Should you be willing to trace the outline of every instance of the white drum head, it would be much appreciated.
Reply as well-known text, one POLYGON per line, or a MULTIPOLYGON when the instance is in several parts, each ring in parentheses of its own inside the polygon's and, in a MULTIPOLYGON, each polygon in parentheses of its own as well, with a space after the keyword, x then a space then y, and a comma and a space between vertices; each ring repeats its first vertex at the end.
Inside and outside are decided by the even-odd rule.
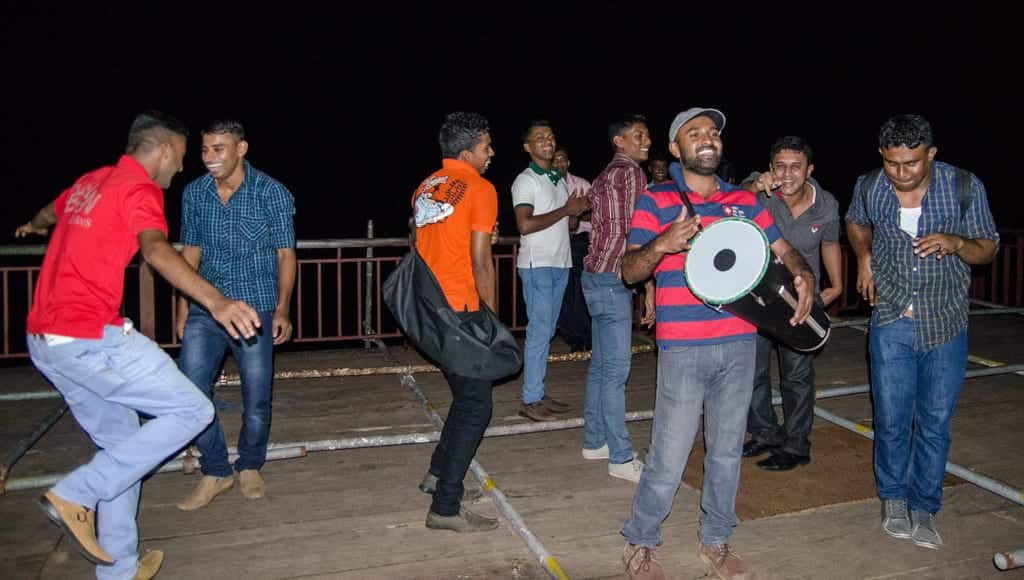
POLYGON ((751 221, 743 218, 725 218, 714 222, 703 229, 693 241, 685 261, 684 273, 688 287, 695 296, 710 304, 729 304, 743 297, 759 284, 768 266, 770 255, 767 239, 761 228, 751 221))

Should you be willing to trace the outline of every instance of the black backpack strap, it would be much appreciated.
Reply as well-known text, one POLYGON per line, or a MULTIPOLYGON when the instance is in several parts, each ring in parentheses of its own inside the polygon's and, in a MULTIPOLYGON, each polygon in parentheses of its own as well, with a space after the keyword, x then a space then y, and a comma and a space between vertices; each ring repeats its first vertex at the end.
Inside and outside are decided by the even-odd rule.
POLYGON ((965 217, 967 210, 970 206, 972 201, 971 194, 971 173, 964 169, 956 167, 956 186, 959 203, 961 220, 965 217))
POLYGON ((862 196, 865 209, 867 212, 868 206, 867 193, 875 188, 882 173, 882 168, 876 168, 864 174, 864 178, 860 183, 859 190, 854 192, 854 195, 858 195, 862 196))

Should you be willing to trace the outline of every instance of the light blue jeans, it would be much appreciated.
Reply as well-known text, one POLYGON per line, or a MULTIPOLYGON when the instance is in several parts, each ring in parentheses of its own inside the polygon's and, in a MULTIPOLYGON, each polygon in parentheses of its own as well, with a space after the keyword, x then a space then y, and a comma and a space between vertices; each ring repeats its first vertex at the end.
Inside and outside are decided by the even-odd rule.
POLYGON ((698 429, 703 405, 706 452, 702 493, 699 538, 704 545, 720 545, 727 542, 736 523, 735 500, 739 479, 742 448, 752 387, 756 343, 751 339, 717 344, 665 348, 659 352, 657 390, 650 451, 634 496, 631 515, 621 532, 630 543, 654 548, 661 543, 661 524, 669 515, 698 429))
POLYGON ((537 267, 535 268, 518 268, 528 320, 524 352, 522 401, 526 404, 531 404, 541 400, 545 394, 545 379, 550 342, 554 336, 563 298, 569 275, 570 268, 537 267))
POLYGON ((906 317, 885 326, 878 326, 878 317, 875 313, 871 319, 869 339, 875 438, 874 449, 874 468, 879 499, 907 499, 909 509, 937 513, 941 506, 943 480, 950 442, 950 422, 964 377, 968 354, 966 329, 945 343, 925 351, 914 351, 914 321, 906 317))
POLYGON ((73 471, 54 486, 51 491, 63 499, 97 510, 97 535, 100 546, 116 560, 112 566, 96 566, 97 578, 132 578, 138 566, 138 535, 136 521, 141 485, 140 480, 182 448, 213 419, 213 405, 178 369, 177 364, 157 345, 140 333, 106 325, 102 339, 79 339, 59 345, 50 345, 39 335, 27 336, 29 353, 34 364, 61 393, 76 420, 99 449, 89 462, 73 471), (154 417, 140 427, 138 412, 154 417))
POLYGON ((592 352, 585 390, 584 417, 585 421, 583 445, 584 449, 596 449, 608 443, 610 463, 624 463, 633 460, 631 443, 625 420, 625 389, 631 365, 632 311, 632 293, 615 273, 595 274, 583 271, 582 286, 592 324, 592 352))

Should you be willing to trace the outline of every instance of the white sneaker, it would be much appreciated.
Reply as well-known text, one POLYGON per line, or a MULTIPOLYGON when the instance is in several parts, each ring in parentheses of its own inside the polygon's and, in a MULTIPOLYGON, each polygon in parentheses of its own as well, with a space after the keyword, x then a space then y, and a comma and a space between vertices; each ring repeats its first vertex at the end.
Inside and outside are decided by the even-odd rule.
POLYGON ((622 479, 636 483, 639 482, 644 465, 642 461, 634 457, 632 461, 626 463, 620 464, 609 463, 608 468, 608 472, 610 476, 622 479))
POLYGON ((582 455, 584 459, 590 460, 609 459, 609 449, 607 444, 602 445, 604 446, 594 449, 588 449, 584 447, 582 450, 582 455))

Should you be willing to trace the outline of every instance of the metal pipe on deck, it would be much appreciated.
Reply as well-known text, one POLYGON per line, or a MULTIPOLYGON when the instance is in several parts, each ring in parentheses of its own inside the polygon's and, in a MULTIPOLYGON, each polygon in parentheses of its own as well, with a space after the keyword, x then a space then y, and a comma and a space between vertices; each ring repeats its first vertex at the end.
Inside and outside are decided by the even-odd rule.
MULTIPOLYGON (((52 487, 69 473, 61 473, 29 477, 13 478, 7 482, 6 491, 17 491, 40 488, 52 487)), ((290 447, 268 450, 266 460, 290 459, 307 456, 307 450, 302 447, 290 447)), ((165 473, 185 470, 192 458, 188 457, 183 458, 179 457, 160 466, 154 473, 165 473)), ((229 454, 229 461, 237 460, 237 454, 229 454)))
POLYGON ((52 408, 37 425, 35 429, 26 437, 19 440, 0 457, 0 495, 4 494, 6 487, 7 477, 15 463, 62 417, 67 410, 67 405, 62 401, 60 404, 52 408))
MULTIPOLYGON (((1024 505, 1024 493, 1002 482, 976 473, 958 464, 946 462, 946 472, 993 493, 1021 505, 1024 505)), ((832 423, 873 440, 874 436, 873 430, 859 423, 843 418, 816 406, 814 410, 815 415, 832 423)))
POLYGON ((996 553, 993 558, 993 561, 996 567, 1001 570, 1008 570, 1021 567, 1024 567, 1024 548, 1013 550, 1014 551, 996 553))

